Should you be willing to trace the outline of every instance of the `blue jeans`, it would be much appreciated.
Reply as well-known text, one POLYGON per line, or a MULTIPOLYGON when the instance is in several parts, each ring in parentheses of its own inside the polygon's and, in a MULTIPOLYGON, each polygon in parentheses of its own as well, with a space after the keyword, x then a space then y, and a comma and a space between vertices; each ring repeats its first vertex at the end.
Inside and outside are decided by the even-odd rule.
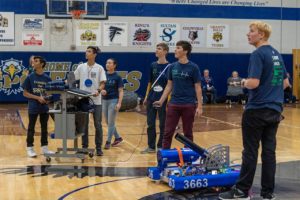
POLYGON ((106 123, 108 126, 108 133, 107 142, 111 142, 112 136, 114 135, 116 139, 120 138, 120 136, 117 131, 115 124, 115 123, 117 112, 115 108, 118 102, 118 99, 106 99, 108 100, 103 100, 102 105, 103 103, 103 111, 106 122, 106 123))
MULTIPOLYGON (((102 105, 95 105, 95 109, 93 115, 94 120, 95 134, 95 141, 96 149, 101 149, 103 139, 103 135, 102 124, 101 125, 102 119, 102 105)), ((89 119, 86 124, 86 132, 82 137, 82 147, 84 148, 88 148, 89 143, 88 138, 88 133, 89 119)))

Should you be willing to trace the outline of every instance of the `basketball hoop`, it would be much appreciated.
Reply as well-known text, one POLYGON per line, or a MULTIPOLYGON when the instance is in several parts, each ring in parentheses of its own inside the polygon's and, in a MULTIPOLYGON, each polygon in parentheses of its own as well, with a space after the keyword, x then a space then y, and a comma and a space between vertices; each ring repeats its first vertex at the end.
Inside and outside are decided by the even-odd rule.
POLYGON ((86 11, 84 10, 74 10, 70 11, 70 12, 72 16, 72 19, 76 19, 77 20, 82 18, 86 13, 86 11))

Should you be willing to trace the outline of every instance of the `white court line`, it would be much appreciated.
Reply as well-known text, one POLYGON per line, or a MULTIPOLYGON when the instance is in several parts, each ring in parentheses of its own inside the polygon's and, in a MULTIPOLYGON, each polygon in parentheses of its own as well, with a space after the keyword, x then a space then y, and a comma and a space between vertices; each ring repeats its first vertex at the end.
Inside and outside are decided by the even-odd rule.
POLYGON ((241 128, 240 127, 242 126, 228 122, 221 120, 209 117, 205 116, 202 115, 201 117, 208 119, 213 120, 226 124, 237 127, 241 128))

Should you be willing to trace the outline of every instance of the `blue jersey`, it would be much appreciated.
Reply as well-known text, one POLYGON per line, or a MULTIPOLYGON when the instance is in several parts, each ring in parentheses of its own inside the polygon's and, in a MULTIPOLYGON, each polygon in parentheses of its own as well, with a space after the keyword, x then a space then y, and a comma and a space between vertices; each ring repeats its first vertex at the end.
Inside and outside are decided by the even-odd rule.
POLYGON ((168 80, 171 80, 173 85, 170 103, 177 104, 195 104, 196 102, 196 98, 195 85, 196 83, 200 83, 201 79, 199 67, 194 63, 190 61, 186 64, 182 64, 178 62, 172 63, 173 64, 169 67, 168 76, 168 80))
MULTIPOLYGON (((45 96, 45 86, 49 81, 50 83, 51 79, 47 74, 43 73, 42 75, 38 75, 37 73, 33 72, 27 76, 23 84, 22 85, 23 89, 27 90, 30 93, 37 96, 45 96)), ((34 114, 47 113, 49 109, 47 104, 42 104, 38 101, 34 99, 29 98, 28 101, 28 110, 29 114, 34 114)))
POLYGON ((106 73, 106 76, 107 80, 105 84, 105 88, 104 88, 107 92, 108 93, 104 96, 102 96, 104 100, 105 99, 118 99, 119 97, 119 88, 123 88, 123 82, 121 77, 115 72, 111 74, 106 73))
POLYGON ((283 83, 285 78, 287 78, 286 71, 283 60, 281 56, 278 51, 269 45, 265 45, 260 47, 253 52, 250 57, 250 61, 248 69, 248 78, 252 78, 259 79, 260 83, 258 87, 254 89, 249 90, 249 96, 247 106, 246 104, 246 109, 251 109, 268 108, 273 109, 282 113, 283 107, 282 108, 284 98, 283 83))
POLYGON ((157 81, 155 84, 149 92, 147 100, 152 101, 157 101, 160 99, 167 84, 168 79, 167 78, 167 73, 168 69, 165 70, 165 71, 163 70, 167 67, 168 63, 164 64, 159 64, 156 62, 154 62, 151 64, 149 77, 149 82, 151 85, 157 80, 157 81), (164 73, 161 76, 159 75, 164 71, 164 73), (158 80, 157 79, 158 77, 159 76, 161 77, 158 80))

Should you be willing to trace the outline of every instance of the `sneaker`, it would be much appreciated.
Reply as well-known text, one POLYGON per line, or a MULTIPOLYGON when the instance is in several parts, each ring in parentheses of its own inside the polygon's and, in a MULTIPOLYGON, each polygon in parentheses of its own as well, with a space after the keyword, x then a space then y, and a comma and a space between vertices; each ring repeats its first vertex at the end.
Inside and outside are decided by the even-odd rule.
POLYGON ((156 150, 148 147, 139 153, 143 154, 154 153, 156 153, 156 150))
POLYGON ((123 142, 123 138, 121 137, 116 139, 115 140, 115 141, 110 145, 114 147, 118 145, 122 142, 123 142))
POLYGON ((111 143, 107 141, 105 145, 104 149, 109 149, 111 145, 111 143))
POLYGON ((28 157, 34 158, 38 156, 37 155, 35 152, 33 147, 27 147, 27 153, 28 157))
POLYGON ((231 190, 226 192, 222 193, 219 194, 219 199, 222 200, 229 200, 233 199, 242 200, 250 200, 250 197, 242 191, 238 189, 235 187, 234 186, 231 190))
POLYGON ((101 149, 97 149, 96 151, 96 155, 99 156, 103 156, 103 151, 101 149))
POLYGON ((42 149, 42 153, 45 154, 54 154, 54 152, 49 150, 48 147, 49 146, 43 146, 41 147, 42 149))
POLYGON ((269 193, 261 195, 263 199, 264 200, 275 200, 276 198, 276 196, 272 193, 269 193))

